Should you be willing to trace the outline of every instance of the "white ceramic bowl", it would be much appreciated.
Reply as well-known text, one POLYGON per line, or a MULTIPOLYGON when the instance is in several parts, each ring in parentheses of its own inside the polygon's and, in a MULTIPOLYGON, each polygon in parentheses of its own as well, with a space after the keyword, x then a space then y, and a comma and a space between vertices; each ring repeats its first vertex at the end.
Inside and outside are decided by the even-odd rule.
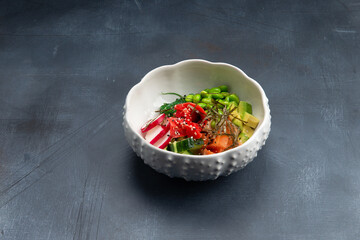
POLYGON ((261 149, 269 135, 271 123, 270 111, 267 98, 262 88, 257 82, 246 75, 242 70, 229 64, 223 63, 213 63, 208 61, 195 59, 193 60, 186 60, 173 65, 168 65, 159 67, 151 71, 143 77, 140 83, 136 84, 128 93, 124 107, 124 112, 123 123, 125 135, 128 142, 137 155, 143 159, 143 161, 157 171, 165 174, 171 177, 179 177, 188 180, 198 181, 215 179, 221 176, 226 176, 243 168, 256 157, 259 149, 261 149), (175 92, 182 95, 186 94, 199 92, 204 89, 218 86, 224 84, 230 87, 229 91, 237 94, 241 100, 247 101, 251 103, 253 107, 253 114, 261 120, 253 135, 249 140, 242 145, 233 149, 221 153, 210 155, 184 155, 167 151, 154 147, 143 139, 140 130, 141 126, 149 119, 155 116, 155 111, 165 102, 171 102, 177 98, 174 96, 160 94, 166 92, 175 92))

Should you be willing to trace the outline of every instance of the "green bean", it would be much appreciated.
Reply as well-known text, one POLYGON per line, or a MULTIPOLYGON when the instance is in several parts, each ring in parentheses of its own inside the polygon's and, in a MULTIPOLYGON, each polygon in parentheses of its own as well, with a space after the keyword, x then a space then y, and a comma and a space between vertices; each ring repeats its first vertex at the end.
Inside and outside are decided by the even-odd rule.
POLYGON ((212 88, 209 90, 209 93, 220 93, 221 91, 221 89, 216 87, 212 88))
POLYGON ((225 101, 230 102, 230 97, 229 96, 231 95, 225 97, 225 101))
POLYGON ((230 96, 229 94, 229 100, 232 101, 236 102, 238 104, 240 100, 239 101, 239 97, 235 94, 231 94, 230 96))
POLYGON ((206 106, 206 104, 201 102, 197 104, 204 109, 206 106))
POLYGON ((222 100, 218 100, 218 101, 222 106, 223 107, 229 105, 229 102, 225 100, 226 101, 222 100))
POLYGON ((221 92, 221 94, 225 97, 229 96, 231 94, 228 92, 221 92))
POLYGON ((222 99, 225 97, 221 94, 219 93, 217 94, 211 94, 212 98, 217 99, 222 99))
POLYGON ((232 111, 233 109, 238 107, 238 104, 234 101, 233 101, 229 102, 229 104, 227 105, 227 109, 228 111, 232 111))
POLYGON ((201 100, 201 95, 199 94, 195 94, 193 98, 193 102, 195 103, 199 103, 201 100))
POLYGON ((186 102, 192 102, 193 100, 194 95, 192 94, 190 94, 186 96, 185 99, 186 102))
POLYGON ((208 109, 212 109, 214 106, 214 104, 210 103, 211 104, 206 104, 206 106, 208 109))
POLYGON ((238 103, 235 101, 231 101, 230 104, 232 104, 236 106, 237 107, 238 107, 238 103))
POLYGON ((218 113, 221 115, 223 115, 223 111, 220 109, 218 109, 218 113))
POLYGON ((202 92, 200 93, 202 98, 206 98, 210 97, 207 91, 203 90, 204 91, 200 91, 202 92))
POLYGON ((201 102, 208 104, 212 104, 212 99, 210 98, 204 98, 200 100, 202 101, 201 102))
POLYGON ((211 128, 213 128, 213 130, 216 126, 216 122, 217 121, 213 120, 211 122, 211 128))
POLYGON ((228 86, 226 85, 222 85, 217 88, 220 88, 221 92, 228 92, 228 86))

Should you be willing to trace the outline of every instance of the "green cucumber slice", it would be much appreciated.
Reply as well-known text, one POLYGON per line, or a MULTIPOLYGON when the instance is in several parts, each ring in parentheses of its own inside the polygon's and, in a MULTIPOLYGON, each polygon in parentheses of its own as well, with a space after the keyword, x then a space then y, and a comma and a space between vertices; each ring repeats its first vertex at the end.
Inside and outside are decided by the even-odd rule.
POLYGON ((171 151, 178 153, 182 153, 186 151, 188 151, 191 153, 196 154, 201 148, 204 144, 203 140, 201 139, 195 139, 191 137, 180 141, 174 141, 174 142, 169 144, 168 149, 171 151))

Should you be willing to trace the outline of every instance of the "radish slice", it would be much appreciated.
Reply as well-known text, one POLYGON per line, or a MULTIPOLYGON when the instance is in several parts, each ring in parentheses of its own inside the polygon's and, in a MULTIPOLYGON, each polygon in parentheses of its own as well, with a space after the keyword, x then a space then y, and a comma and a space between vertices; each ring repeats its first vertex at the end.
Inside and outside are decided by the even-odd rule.
POLYGON ((154 144, 167 133, 168 129, 169 131, 168 127, 159 125, 157 125, 150 130, 146 132, 145 139, 147 141, 151 144, 154 144))
POLYGON ((159 149, 164 149, 169 143, 171 141, 172 137, 170 137, 170 131, 167 132, 167 133, 154 144, 154 146, 161 148, 159 149))
POLYGON ((146 132, 152 129, 156 126, 161 124, 161 123, 165 118, 166 115, 164 114, 160 114, 159 116, 152 120, 150 120, 141 128, 141 132, 145 133, 146 132))

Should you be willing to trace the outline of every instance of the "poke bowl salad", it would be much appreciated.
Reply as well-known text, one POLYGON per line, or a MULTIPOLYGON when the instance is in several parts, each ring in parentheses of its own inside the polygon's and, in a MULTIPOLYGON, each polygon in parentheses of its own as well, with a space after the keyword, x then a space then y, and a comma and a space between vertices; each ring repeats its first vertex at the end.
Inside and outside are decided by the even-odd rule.
POLYGON ((253 115, 251 102, 241 100, 237 94, 231 92, 231 89, 226 84, 205 89, 199 92, 182 95, 175 93, 160 93, 164 95, 172 95, 174 99, 170 102, 164 102, 155 112, 155 117, 145 122, 141 128, 141 132, 144 139, 155 147, 176 153, 190 155, 208 155, 223 152, 241 145, 245 143, 253 134, 259 123, 259 119, 253 115))
POLYGON ((200 59, 189 59, 170 65, 160 66, 150 71, 128 92, 124 106, 123 119, 124 134, 132 150, 148 165, 157 171, 171 177, 178 177, 190 181, 202 181, 216 179, 220 176, 226 176, 243 168, 255 158, 267 139, 271 128, 271 118, 268 100, 264 91, 258 82, 248 76, 240 69, 228 63, 215 63, 200 59))

